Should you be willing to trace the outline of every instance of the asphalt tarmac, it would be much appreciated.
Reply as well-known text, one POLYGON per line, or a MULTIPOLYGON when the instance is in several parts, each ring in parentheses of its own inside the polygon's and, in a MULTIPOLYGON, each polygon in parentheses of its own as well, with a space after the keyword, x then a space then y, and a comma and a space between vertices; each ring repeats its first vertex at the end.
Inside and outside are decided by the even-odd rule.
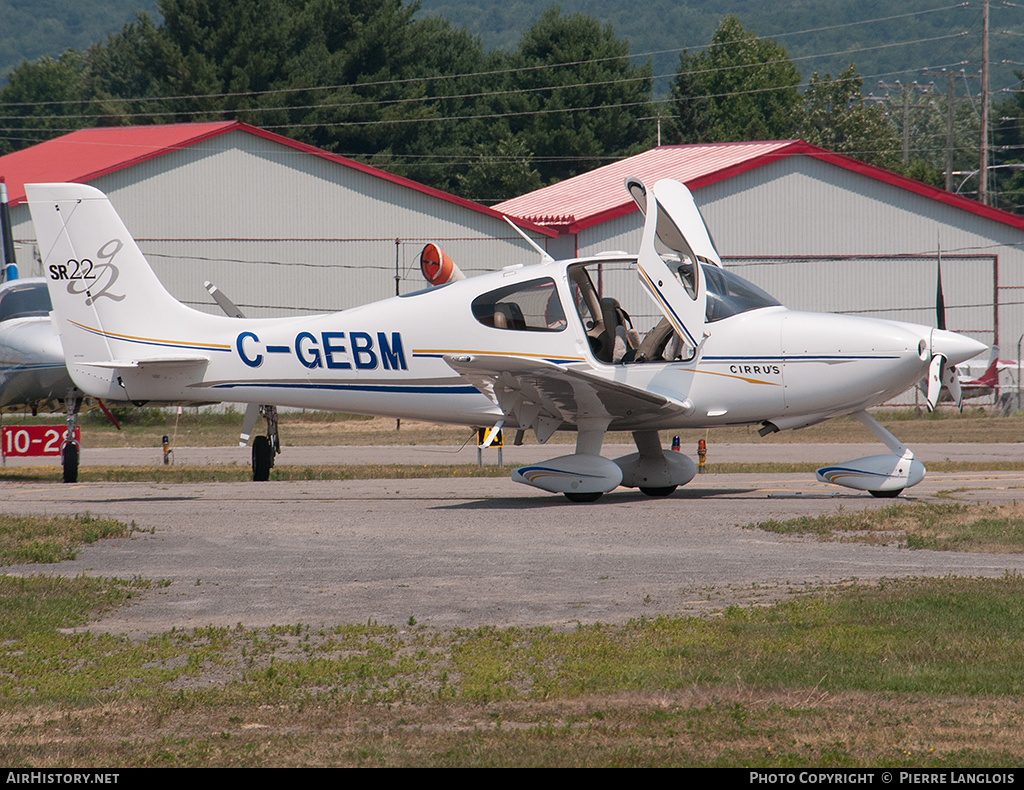
MULTIPOLYGON (((885 548, 778 536, 749 526, 759 521, 884 506, 892 502, 814 482, 812 475, 702 474, 667 499, 653 499, 622 488, 583 506, 502 478, 201 484, 1 483, 5 511, 13 513, 85 513, 136 523, 131 538, 101 541, 81 549, 76 560, 59 564, 8 566, 7 573, 139 577, 170 583, 155 586, 136 603, 89 625, 89 630, 144 635, 177 627, 291 624, 377 623, 403 625, 411 619, 431 626, 532 625, 574 626, 577 622, 619 622, 642 616, 708 613, 730 604, 765 604, 794 591, 848 580, 931 575, 1001 576, 1005 571, 1024 572, 1024 555, 986 555, 885 548)), ((1005 502, 1024 497, 1024 472, 931 473, 905 499, 1005 502)), ((369 459, 375 452, 395 462, 412 463, 418 448, 286 448, 281 464, 306 454, 335 464, 332 453, 369 459)), ((847 444, 838 455, 821 455, 821 445, 791 445, 808 460, 842 460, 860 452, 847 444)), ((936 445, 922 445, 920 456, 957 457, 936 445)), ((1011 449, 991 454, 1000 458, 1020 452, 1015 444, 978 446, 1011 449)), ((96 462, 102 451, 83 452, 83 464, 96 462)))

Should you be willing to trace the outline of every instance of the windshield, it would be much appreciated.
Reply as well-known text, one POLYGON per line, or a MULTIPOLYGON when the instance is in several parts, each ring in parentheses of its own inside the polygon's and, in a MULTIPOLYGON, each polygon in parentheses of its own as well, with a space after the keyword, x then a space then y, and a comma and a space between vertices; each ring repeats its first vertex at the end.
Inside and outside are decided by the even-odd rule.
MULTIPOLYGON (((758 287, 734 273, 716 266, 702 264, 707 294, 706 321, 710 323, 758 308, 781 305, 776 299, 758 287)), ((679 277, 684 283, 693 279, 692 263, 688 261, 678 266, 679 277)))
POLYGON ((37 316, 47 316, 52 309, 46 282, 17 284, 0 296, 0 322, 18 318, 37 316))

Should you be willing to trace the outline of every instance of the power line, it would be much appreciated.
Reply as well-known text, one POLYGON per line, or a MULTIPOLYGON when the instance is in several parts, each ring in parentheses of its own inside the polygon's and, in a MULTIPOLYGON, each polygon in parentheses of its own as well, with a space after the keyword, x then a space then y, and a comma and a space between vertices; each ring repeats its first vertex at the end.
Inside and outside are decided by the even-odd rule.
MULTIPOLYGON (((220 113, 242 114, 276 112, 291 112, 303 110, 346 109, 450 101, 498 96, 533 95, 539 92, 590 88, 660 79, 680 75, 693 76, 769 66, 922 44, 966 37, 968 32, 963 31, 950 35, 903 41, 795 58, 782 58, 772 61, 739 64, 723 68, 711 68, 655 75, 638 75, 608 80, 520 88, 497 91, 480 91, 462 94, 412 97, 392 99, 367 99, 358 101, 301 105, 283 105, 215 110, 172 110, 167 113, 177 116, 193 116, 220 113)), ((149 117, 162 114, 158 111, 118 113, 64 114, 52 117, 69 120, 93 120, 112 117, 131 118, 149 117)), ((112 98, 105 101, 145 102, 162 99, 126 99, 112 98)), ((201 99, 216 98, 218 94, 181 97, 177 98, 201 99)), ((15 120, 26 117, 19 115, 0 115, 0 120, 15 120)), ((3 103, 0 108, 25 106, 25 103, 3 103)), ((352 125, 367 125, 376 121, 367 121, 352 125)), ((293 124, 282 124, 271 128, 284 128, 293 124)), ((318 125, 323 126, 332 124, 304 124, 300 126, 318 125)), ((394 83, 365 83, 369 85, 394 83)), ((255 93, 235 95, 261 95, 255 93)), ((58 102, 57 104, 68 104, 72 102, 58 102)), ((308 89, 295 89, 299 92, 308 89)), ((50 104, 43 101, 40 105, 50 104)), ((742 95, 741 91, 733 95, 742 95)))

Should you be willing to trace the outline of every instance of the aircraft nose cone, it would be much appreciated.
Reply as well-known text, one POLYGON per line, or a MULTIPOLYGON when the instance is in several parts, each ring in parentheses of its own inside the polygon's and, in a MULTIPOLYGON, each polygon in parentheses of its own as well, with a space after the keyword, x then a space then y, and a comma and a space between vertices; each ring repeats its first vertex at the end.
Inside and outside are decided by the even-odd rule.
POLYGON ((955 365, 966 361, 988 350, 987 346, 977 341, 963 335, 945 330, 933 329, 931 333, 931 351, 932 355, 940 354, 946 357, 949 364, 955 365))

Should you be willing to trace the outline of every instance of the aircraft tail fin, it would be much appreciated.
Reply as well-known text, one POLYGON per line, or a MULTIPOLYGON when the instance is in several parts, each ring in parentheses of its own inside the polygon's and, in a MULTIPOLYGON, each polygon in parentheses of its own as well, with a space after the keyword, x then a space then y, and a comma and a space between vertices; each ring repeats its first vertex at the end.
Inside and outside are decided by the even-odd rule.
POLYGON ((97 189, 83 184, 28 184, 26 190, 54 312, 56 328, 62 340, 70 374, 79 386, 97 397, 125 397, 117 372, 118 368, 132 367, 142 363, 200 362, 210 349, 208 344, 188 341, 182 327, 189 324, 191 337, 202 337, 201 317, 210 317, 183 305, 165 290, 107 197, 97 189))
POLYGON ((4 178, 0 175, 0 243, 0 261, 3 265, 0 277, 3 281, 17 280, 18 274, 15 253, 15 249, 9 210, 8 192, 4 178))
POLYGON ((985 371, 975 382, 971 382, 972 385, 990 387, 998 387, 999 375, 998 365, 999 349, 997 345, 993 345, 990 354, 989 364, 985 371))

